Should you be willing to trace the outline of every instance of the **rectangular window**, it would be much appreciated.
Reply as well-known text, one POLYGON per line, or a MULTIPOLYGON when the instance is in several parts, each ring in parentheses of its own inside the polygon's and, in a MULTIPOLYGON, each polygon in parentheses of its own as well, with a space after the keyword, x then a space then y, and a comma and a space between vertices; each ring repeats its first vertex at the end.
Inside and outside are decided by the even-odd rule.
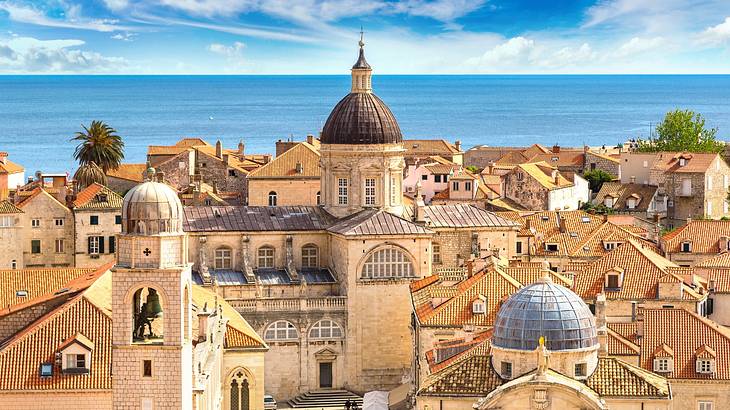
POLYGON ((108 252, 111 254, 115 253, 115 236, 110 236, 109 239, 109 247, 108 252))
POLYGON ((66 368, 71 369, 86 368, 86 359, 84 354, 66 354, 66 368))
POLYGON ((619 275, 611 274, 607 276, 607 285, 606 287, 610 289, 615 289, 619 288, 619 275))
POLYGON ((440 264, 441 262, 441 256, 440 245, 438 244, 432 244, 432 262, 436 264, 440 264))
POLYGON ((698 410, 714 410, 714 402, 710 401, 706 401, 704 400, 702 401, 698 401, 698 410))
POLYGON ((435 175, 434 176, 434 182, 439 183, 443 182, 442 181, 442 176, 437 174, 435 175))
POLYGON ((55 226, 63 226, 64 224, 64 219, 62 218, 55 218, 54 220, 55 226))
POLYGON ((40 254, 41 252, 41 241, 39 240, 32 240, 31 243, 31 253, 34 254, 40 254))
POLYGON ((274 268, 274 248, 267 247, 263 247, 258 250, 258 268, 274 268))
POLYGON ((51 363, 42 363, 40 367, 40 376, 43 377, 51 377, 53 374, 53 364, 51 363))
POLYGON ((428 179, 428 174, 424 174, 421 176, 422 180, 427 181, 428 179))
POLYGON ((228 175, 231 177, 235 177, 236 175, 236 171, 232 169, 231 168, 228 172, 228 175))
POLYGON ((55 252, 58 253, 64 253, 64 239, 56 239, 55 242, 55 252))
POLYGON ((215 269, 219 270, 226 269, 232 269, 232 255, 231 249, 227 248, 220 248, 215 250, 215 254, 214 265, 215 269))
POLYGON ((692 190, 692 183, 691 179, 687 178, 686 178, 682 180, 681 185, 681 192, 682 196, 691 196, 692 190))
POLYGON ((90 217, 90 225, 98 225, 99 221, 99 217, 97 215, 93 215, 91 216, 90 217))
POLYGON ((399 190, 397 185, 397 181, 395 177, 391 177, 391 205, 395 205, 397 202, 397 195, 399 194, 399 190))
POLYGON ((516 242, 516 253, 518 254, 522 254, 522 242, 516 242))
POLYGON ((501 361, 501 373, 502 377, 506 379, 510 379, 512 376, 512 363, 503 361, 502 363, 501 361))
POLYGON ((558 250, 558 244, 545 244, 545 250, 549 252, 557 252, 558 250))
POLYGON ((707 180, 707 190, 712 190, 713 188, 712 180, 712 176, 710 175, 708 175, 707 180))
POLYGON ((120 225, 122 222, 122 216, 120 215, 115 215, 115 224, 120 225))
POLYGON ((371 205, 375 205, 376 201, 376 187, 375 189, 376 180, 373 178, 365 178, 365 206, 371 205))
POLYGON ((88 239, 88 253, 93 255, 95 254, 99 254, 100 252, 100 238, 102 237, 96 236, 90 236, 88 239))
POLYGON ((459 182, 453 182, 453 191, 458 191, 459 189, 459 182))
POLYGON ((319 266, 318 259, 318 248, 311 246, 306 246, 302 248, 302 268, 315 268, 319 266))
POLYGON ((338 205, 348 205, 348 191, 349 179, 345 178, 338 178, 338 205))
POLYGON ((710 216, 711 216, 713 211, 712 208, 712 202, 708 201, 707 204, 707 215, 710 216))
POLYGON ((467 191, 471 191, 472 187, 472 183, 468 181, 466 182, 465 183, 465 190, 467 191))
POLYGON ((685 242, 681 244, 681 252, 691 252, 691 243, 689 242, 685 242))
POLYGON ((10 227, 14 226, 14 218, 11 216, 0 216, 0 228, 10 227))
POLYGON ((40 219, 32 219, 31 224, 31 225, 33 228, 37 228, 40 227, 40 219))
POLYGON ((577 363, 576 362, 574 371, 575 377, 586 377, 587 373, 587 364, 585 363, 577 363))
POLYGON ((152 361, 150 360, 143 360, 143 377, 152 377, 152 361))
POLYGON ((669 359, 667 358, 657 358, 659 359, 655 359, 655 369, 653 369, 657 372, 668 372, 669 370, 669 359))

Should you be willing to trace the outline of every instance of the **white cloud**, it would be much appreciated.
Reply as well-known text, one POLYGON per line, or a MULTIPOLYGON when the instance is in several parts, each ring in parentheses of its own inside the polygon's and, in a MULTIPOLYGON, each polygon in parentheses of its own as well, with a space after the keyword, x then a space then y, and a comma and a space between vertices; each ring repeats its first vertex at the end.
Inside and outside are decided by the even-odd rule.
POLYGON ((662 37, 646 38, 634 37, 622 44, 613 55, 614 57, 621 58, 642 54, 656 50, 666 45, 666 40, 662 37))
POLYGON ((66 18, 62 20, 49 18, 42 12, 35 8, 8 2, 0 2, 0 9, 8 13, 10 19, 17 22, 49 27, 90 30, 104 32, 110 32, 120 30, 130 30, 132 28, 118 25, 116 20, 102 19, 89 19, 81 17, 79 5, 71 6, 66 9, 66 18))
POLYGON ((117 57, 106 57, 97 52, 85 51, 71 47, 76 47, 86 44, 81 40, 72 39, 54 40, 41 40, 29 37, 15 37, 4 42, 0 41, 0 72, 11 73, 76 73, 80 72, 97 73, 117 72, 126 67, 128 62, 124 59, 117 57))
POLYGON ((529 63, 531 56, 535 51, 535 41, 521 36, 512 38, 498 45, 487 51, 478 59, 469 61, 473 64, 484 66, 505 66, 520 65, 529 63))
POLYGON ((589 63, 597 58, 597 53, 593 51, 588 43, 584 43, 578 47, 567 46, 559 49, 545 56, 538 58, 535 62, 538 66, 556 69, 568 67, 579 67, 584 64, 589 63))
POLYGON ((730 17, 726 17, 723 23, 708 28, 698 35, 698 39, 700 43, 704 44, 713 45, 720 45, 726 43, 730 41, 730 17))
POLYGON ((127 0, 103 0, 103 2, 109 10, 118 11, 123 10, 129 6, 129 1, 127 0))
POLYGON ((436 0, 432 1, 418 0, 405 0, 393 5, 396 11, 415 16, 428 17, 444 22, 449 22, 467 15, 483 6, 487 0, 436 0))
POLYGON ((228 46, 218 43, 213 43, 208 46, 207 49, 212 52, 226 57, 230 59, 239 59, 243 58, 243 51, 245 47, 244 43, 236 41, 232 45, 228 46))
POLYGON ((136 33, 124 32, 126 33, 117 33, 111 36, 110 38, 112 39, 129 42, 134 40, 137 35, 136 33))

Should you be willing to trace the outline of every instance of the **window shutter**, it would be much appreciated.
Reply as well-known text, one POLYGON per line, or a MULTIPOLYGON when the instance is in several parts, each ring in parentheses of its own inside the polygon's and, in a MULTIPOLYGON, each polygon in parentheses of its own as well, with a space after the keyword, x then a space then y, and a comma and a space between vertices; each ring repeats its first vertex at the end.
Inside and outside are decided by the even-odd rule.
POLYGON ((105 237, 101 236, 99 238, 99 254, 103 254, 105 252, 104 245, 104 238, 105 237))
POLYGON ((673 358, 668 358, 667 361, 667 371, 669 372, 673 372, 674 370, 674 366, 673 358))
POLYGON ((656 357, 653 361, 653 367, 654 371, 657 371, 659 368, 659 359, 656 359, 656 357))
POLYGON ((710 360, 710 370, 713 375, 716 371, 715 367, 716 363, 716 360, 712 359, 714 360, 710 360))
POLYGON ((115 253, 115 236, 110 236, 109 239, 109 252, 110 254, 115 253))
POLYGON ((701 373, 701 359, 697 359, 695 363, 696 363, 696 371, 697 373, 701 373))
POLYGON ((92 253, 92 238, 90 235, 87 239, 88 244, 87 245, 87 253, 90 254, 92 253))

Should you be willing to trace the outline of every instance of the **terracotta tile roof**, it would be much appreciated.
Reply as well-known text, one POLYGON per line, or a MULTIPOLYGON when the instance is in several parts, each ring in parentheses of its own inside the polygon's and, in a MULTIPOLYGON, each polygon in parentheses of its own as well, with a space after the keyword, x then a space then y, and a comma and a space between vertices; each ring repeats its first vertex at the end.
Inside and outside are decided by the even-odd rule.
POLYGON ((303 231, 324 230, 337 220, 320 207, 308 206, 284 206, 276 207, 254 206, 190 206, 184 208, 184 216, 183 227, 186 232, 248 231, 303 231))
POLYGON ((491 329, 473 335, 471 340, 467 341, 464 337, 435 343, 434 348, 425 353, 430 373, 434 373, 439 371, 458 361, 462 360, 469 355, 487 355, 490 349, 492 333, 491 329), (437 362, 439 358, 437 352, 440 349, 446 349, 448 353, 454 355, 437 362))
POLYGON ((610 196, 614 198, 614 203, 611 209, 628 212, 644 212, 649 208, 652 199, 655 195, 658 187, 649 185, 637 184, 623 184, 619 181, 613 181, 609 182, 604 182, 600 190, 592 202, 596 204, 603 204, 606 197, 610 196), (632 197, 638 202, 633 209, 627 206, 627 200, 632 197))
POLYGON ((328 231, 348 236, 369 235, 430 235, 432 231, 422 226, 409 221, 382 210, 368 209, 370 210, 364 210, 350 216, 341 219, 328 228, 328 231))
POLYGON ((60 202, 52 195, 45 189, 40 187, 36 187, 31 191, 30 195, 23 198, 21 202, 17 203, 17 207, 23 208, 32 202, 37 197, 43 195, 49 198, 58 205, 65 209, 70 211, 65 204, 60 202))
POLYGON ((493 208, 491 209, 500 209, 496 212, 518 212, 525 211, 529 210, 512 199, 506 198, 496 198, 488 201, 493 208))
POLYGON ((543 161, 551 166, 560 167, 583 167, 585 155, 583 149, 580 150, 562 150, 558 153, 544 153, 535 155, 529 158, 530 163, 531 162, 543 161))
POLYGON ((485 227, 517 227, 517 224, 494 213, 469 204, 452 204, 448 205, 432 205, 424 207, 424 213, 429 221, 428 226, 435 228, 485 227))
POLYGON ((193 147, 185 146, 160 146, 150 145, 148 147, 147 156, 163 156, 176 155, 189 150, 193 147))
POLYGON ((8 200, 3 200, 1 201, 0 202, 0 214, 8 214, 23 213, 23 211, 8 200))
POLYGON ((517 167, 529 175, 545 188, 551 190, 573 186, 573 183, 567 179, 554 167, 541 160, 540 162, 534 162, 519 164, 517 167), (552 171, 557 172, 557 184, 552 175, 552 171))
POLYGON ((15 305, 25 303, 41 296, 53 293, 65 287, 68 282, 87 274, 94 272, 96 269, 88 268, 40 268, 34 269, 0 270, 0 310, 0 317, 4 314, 6 309, 15 305), (17 291, 26 291, 27 296, 18 296, 17 291))
POLYGON ((524 155, 529 158, 539 154, 546 154, 551 152, 551 150, 539 144, 534 144, 522 151, 523 155, 524 155))
POLYGON ((665 235, 661 238, 662 248, 666 253, 676 253, 681 252, 681 244, 686 241, 691 241, 691 253, 709 253, 716 254, 720 252, 719 242, 720 236, 726 236, 730 237, 730 220, 692 220, 691 222, 665 235))
POLYGON ((616 163, 620 163, 620 159, 614 156, 590 150, 588 153, 597 157, 616 163))
POLYGON ((616 358, 602 357, 599 361, 596 370, 585 380, 585 384, 596 392, 602 397, 638 397, 663 398, 668 399, 670 395, 670 385, 667 379, 651 372, 625 362, 616 358))
POLYGON ((422 166, 433 174, 440 174, 442 175, 446 174, 447 175, 457 171, 461 166, 457 164, 450 164, 435 163, 427 164, 422 166))
POLYGON ((607 329, 608 339, 608 353, 612 356, 638 356, 640 353, 640 347, 635 343, 622 336, 622 335, 608 327, 607 329))
POLYGON ((706 278, 709 286, 711 286, 714 282, 714 292, 716 293, 725 294, 730 293, 730 268, 725 268, 721 269, 712 269, 706 274, 706 278))
POLYGON ((188 147, 207 146, 211 146, 209 143, 204 140, 200 138, 194 137, 185 137, 187 138, 183 138, 176 143, 175 146, 180 147, 188 147))
POLYGON ((319 178, 321 174, 320 163, 320 154, 314 147, 305 142, 301 142, 277 157, 267 164, 251 172, 247 177, 251 179, 262 178, 319 178), (301 167, 301 171, 297 172, 297 166, 301 167))
POLYGON ((424 155, 434 155, 435 153, 448 154, 446 155, 456 154, 460 152, 454 144, 442 139, 437 139, 433 140, 425 139, 421 140, 417 139, 411 140, 403 140, 403 145, 406 150, 405 156, 424 155))
MULTIPOLYGON (((591 300, 595 298, 598 293, 604 292, 605 274, 609 271, 615 269, 623 269, 623 281, 620 290, 605 290, 606 299, 635 300, 655 300, 658 295, 658 283, 673 268, 679 267, 672 262, 644 247, 634 240, 629 240, 608 253, 602 258, 579 267, 575 273, 575 285, 573 290, 584 299, 591 300)), ((698 296, 701 300, 702 296, 692 290, 689 286, 683 285, 683 293, 687 293, 691 297, 698 296)), ((675 277, 676 280, 681 281, 680 277, 675 277)))
POLYGON ((641 366, 646 369, 652 369, 655 352, 664 344, 671 350, 674 363, 674 371, 668 374, 669 379, 695 379, 730 380, 730 330, 708 319, 683 309, 676 308, 666 309, 643 309, 643 336, 641 340, 641 366), (716 353, 716 372, 712 374, 702 374, 696 372, 696 353, 704 344, 716 353))
MULTIPOLYGON (((266 163, 266 156, 262 154, 248 154, 241 156, 237 150, 233 149, 222 149, 222 155, 228 155, 228 162, 227 166, 246 174, 260 167, 266 163)), ((209 146, 202 146, 193 148, 198 152, 198 155, 202 154, 207 156, 212 160, 223 161, 223 158, 216 157, 216 151, 215 147, 209 146)))
POLYGON ((73 203, 74 209, 121 209, 123 201, 122 197, 107 187, 100 184, 94 183, 78 193, 73 203), (103 202, 101 196, 106 196, 106 200, 103 202))
POLYGON ((147 168, 146 164, 142 163, 123 163, 116 169, 107 171, 107 176, 120 179, 136 182, 143 182, 144 178, 144 174, 147 168))
POLYGON ((619 335, 626 340, 638 345, 637 328, 637 322, 607 323, 607 328, 612 331, 619 335))
POLYGON ((0 162, 0 174, 12 174, 17 173, 24 172, 24 167, 11 161, 6 159, 5 163, 0 162))
POLYGON ((653 169, 662 170, 667 173, 705 173, 715 159, 719 157, 719 154, 709 153, 678 153, 665 152, 658 153, 652 166, 653 169), (685 166, 680 166, 680 160, 683 156, 686 160, 685 166))
POLYGON ((49 390, 111 390, 110 367, 112 352, 111 346, 112 322, 110 315, 99 308, 81 294, 36 321, 0 347, 0 390, 22 390, 26 391, 49 390), (53 377, 43 378, 39 376, 40 363, 55 363, 55 351, 69 338, 80 333, 94 342, 94 348, 91 352, 90 370, 89 374, 62 374, 60 366, 54 365, 53 377))
POLYGON ((708 268, 730 268, 730 252, 724 252, 705 260, 695 265, 695 267, 708 268))
POLYGON ((495 165, 508 166, 515 166, 519 164, 523 164, 530 159, 521 152, 513 151, 508 152, 496 161, 495 160, 495 165))
POLYGON ((420 396, 443 396, 441 395, 475 397, 484 396, 505 382, 491 366, 491 356, 484 354, 468 355, 435 373, 429 375, 423 381, 421 389, 416 393, 420 396))
POLYGON ((610 222, 605 222, 592 232, 587 235, 579 242, 574 245, 569 251, 569 256, 577 258, 592 258, 604 256, 609 252, 604 244, 614 242, 619 243, 623 243, 629 240, 637 241, 637 244, 658 254, 662 253, 654 244, 638 235, 627 230, 627 227, 616 225, 610 222))
POLYGON ((201 286, 194 285, 192 288, 192 299, 196 309, 206 305, 212 308, 217 303, 222 312, 222 317, 228 320, 225 338, 225 348, 267 348, 266 344, 253 328, 249 324, 224 298, 218 296, 212 291, 201 286))

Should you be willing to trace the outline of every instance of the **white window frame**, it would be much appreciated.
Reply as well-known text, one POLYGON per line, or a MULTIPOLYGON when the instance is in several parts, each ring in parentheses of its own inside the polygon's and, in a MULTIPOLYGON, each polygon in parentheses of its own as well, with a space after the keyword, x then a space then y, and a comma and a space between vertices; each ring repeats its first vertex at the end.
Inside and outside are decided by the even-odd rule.
POLYGON ((290 322, 285 320, 279 320, 269 325, 266 329, 264 333, 264 339, 267 340, 274 341, 295 340, 299 339, 298 331, 294 325, 290 322))
POLYGON ((221 247, 214 250, 214 269, 219 270, 228 269, 232 269, 233 264, 232 255, 232 249, 225 247, 221 247))
POLYGON ((65 355, 65 365, 66 363, 65 369, 88 369, 88 363, 87 365, 86 355, 82 353, 69 353, 65 355), (78 359, 81 358, 81 360, 78 359))
POLYGON ((257 268, 274 268, 275 262, 275 249, 270 246, 263 246, 258 248, 257 255, 257 268))
POLYGON ((714 410, 714 401, 708 400, 700 400, 696 403, 698 403, 698 410, 714 410))
POLYGON ((655 358, 654 360, 653 367, 655 372, 663 373, 667 373, 673 371, 673 366, 672 359, 667 357, 662 357, 660 358, 655 358))
POLYGON ((708 191, 713 189, 713 180, 712 175, 708 175, 707 178, 707 189, 708 191))
POLYGON ((376 178, 365 178, 364 185, 364 206, 372 206, 376 205, 376 178))
POLYGON ((472 313, 475 314, 485 314, 486 312, 486 305, 485 301, 478 298, 472 302, 472 313))
POLYGON ((344 333, 341 327, 336 322, 329 319, 322 319, 316 323, 310 328, 309 335, 309 339, 337 339, 342 338, 344 333))
POLYGON ((711 374, 715 372, 715 368, 714 359, 706 358, 699 358, 696 362, 696 369, 697 373, 706 374, 711 374))
POLYGON ((413 277, 415 276, 415 269, 411 260, 404 250, 394 247, 384 247, 375 250, 368 255, 361 269, 361 278, 366 279, 391 279, 413 277))
POLYGON ((13 227, 14 225, 14 217, 12 216, 0 216, 0 228, 6 228, 13 227))
POLYGON ((39 228, 40 226, 40 219, 35 218, 31 220, 31 227, 34 228, 39 228))
POLYGON ((312 244, 308 244, 303 246, 301 252, 301 264, 302 268, 319 268, 319 249, 316 245, 312 244))
POLYGON ((686 253, 691 253, 692 251, 692 246, 691 242, 682 242, 680 246, 680 251, 686 253))
POLYGON ((94 255, 98 255, 100 252, 100 237, 98 236, 90 236, 89 243, 89 254, 94 255))
POLYGON ((349 178, 338 178, 338 192, 337 190, 338 198, 338 205, 348 205, 349 201, 349 178))

